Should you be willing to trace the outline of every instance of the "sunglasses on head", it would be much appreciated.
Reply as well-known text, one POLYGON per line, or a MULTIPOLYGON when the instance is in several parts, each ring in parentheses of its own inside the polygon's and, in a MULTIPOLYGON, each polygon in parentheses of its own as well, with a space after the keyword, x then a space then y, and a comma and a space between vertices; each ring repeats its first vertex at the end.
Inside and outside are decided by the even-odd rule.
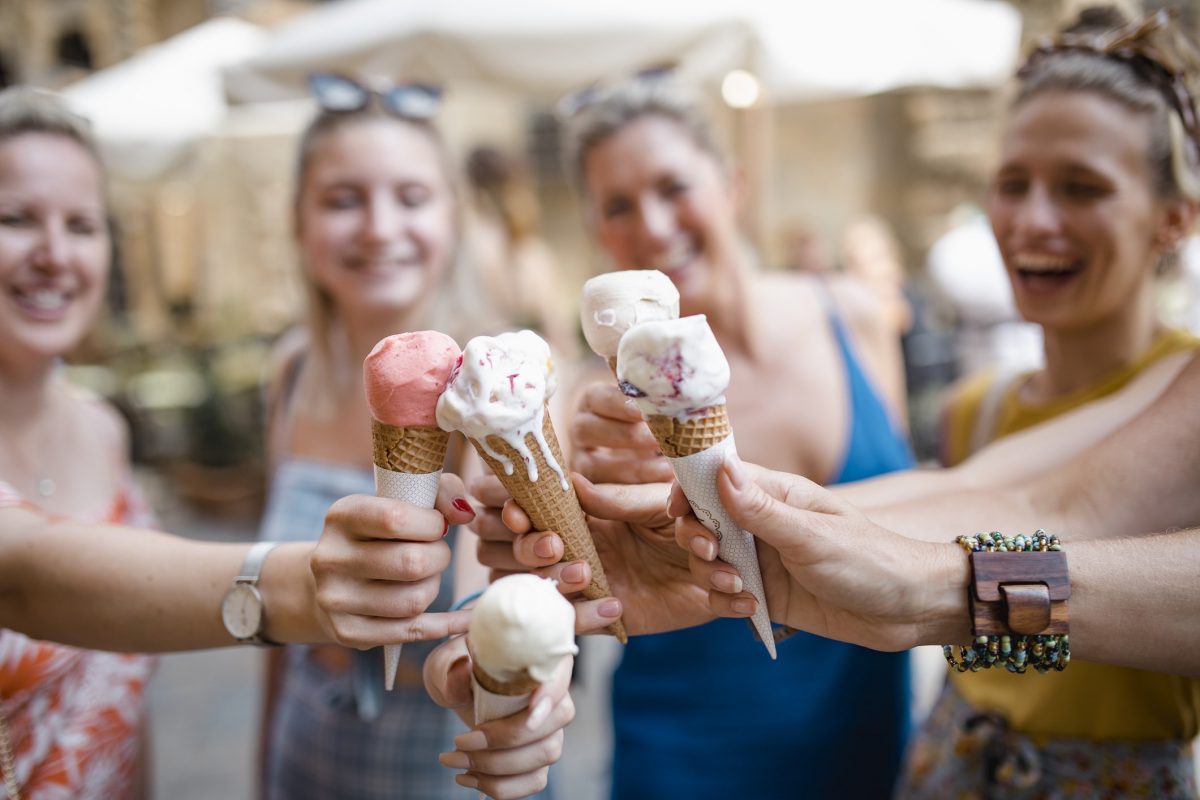
POLYGON ((384 110, 406 119, 425 120, 434 117, 440 108, 443 91, 441 87, 419 82, 373 82, 371 86, 355 79, 334 73, 313 73, 308 76, 308 85, 321 110, 338 113, 348 113, 364 110, 374 97, 384 110))
POLYGON ((616 82, 597 81, 584 87, 570 92, 561 98, 556 105, 556 114, 563 119, 569 119, 586 107, 601 99, 619 85, 628 83, 637 84, 652 84, 667 80, 673 77, 677 69, 676 63, 665 63, 654 65, 640 70, 632 75, 616 82))

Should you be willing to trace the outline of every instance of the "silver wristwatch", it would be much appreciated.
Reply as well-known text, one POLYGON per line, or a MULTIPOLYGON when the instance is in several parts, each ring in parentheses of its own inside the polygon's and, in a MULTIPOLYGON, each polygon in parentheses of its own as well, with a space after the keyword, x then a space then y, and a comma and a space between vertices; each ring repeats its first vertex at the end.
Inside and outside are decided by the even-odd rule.
POLYGON ((226 629, 238 642, 265 645, 276 645, 262 636, 265 619, 263 599, 257 585, 266 556, 281 542, 271 541, 257 543, 250 548, 232 585, 223 598, 221 609, 222 620, 226 629))

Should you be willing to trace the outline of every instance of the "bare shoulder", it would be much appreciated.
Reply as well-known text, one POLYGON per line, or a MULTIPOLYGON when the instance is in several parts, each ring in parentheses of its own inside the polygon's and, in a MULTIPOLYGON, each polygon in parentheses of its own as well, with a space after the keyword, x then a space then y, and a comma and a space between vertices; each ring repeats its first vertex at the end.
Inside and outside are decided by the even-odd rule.
POLYGON ((841 317, 855 330, 866 331, 885 330, 887 326, 883 308, 877 294, 862 280, 851 275, 837 274, 826 279, 826 285, 841 317))
POLYGON ((264 381, 269 391, 281 384, 291 370, 295 369, 298 361, 309 348, 310 340, 307 330, 301 325, 296 325, 284 332, 276 341, 269 352, 264 369, 264 381))
POLYGON ((71 385, 69 392, 72 412, 84 429, 119 460, 128 459, 130 444, 130 433, 127 421, 112 404, 102 397, 89 390, 71 385))
POLYGON ((820 315, 808 313, 818 308, 820 303, 816 281, 810 276, 784 272, 768 272, 763 274, 753 283, 752 303, 753 307, 770 315, 774 320, 787 321, 792 324, 801 324, 814 319, 819 319, 820 315))

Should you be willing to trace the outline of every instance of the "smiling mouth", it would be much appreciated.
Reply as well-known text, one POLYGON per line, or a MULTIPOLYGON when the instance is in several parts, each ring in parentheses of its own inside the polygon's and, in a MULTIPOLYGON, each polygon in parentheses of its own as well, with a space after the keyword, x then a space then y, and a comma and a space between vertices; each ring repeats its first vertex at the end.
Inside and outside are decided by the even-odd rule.
POLYGON ((46 288, 30 289, 31 290, 15 289, 11 293, 16 302, 17 306, 33 316, 40 318, 54 317, 63 312, 71 303, 74 299, 74 293, 62 290, 46 288))
POLYGON ((691 264, 696 254, 696 250, 690 242, 682 242, 672 247, 659 261, 653 268, 668 274, 679 271, 691 264))
POLYGON ((1082 261, 1065 257, 1040 255, 1032 256, 1021 255, 1016 258, 1014 266, 1018 281, 1024 287, 1033 291, 1047 291, 1057 289, 1068 283, 1083 271, 1082 261))

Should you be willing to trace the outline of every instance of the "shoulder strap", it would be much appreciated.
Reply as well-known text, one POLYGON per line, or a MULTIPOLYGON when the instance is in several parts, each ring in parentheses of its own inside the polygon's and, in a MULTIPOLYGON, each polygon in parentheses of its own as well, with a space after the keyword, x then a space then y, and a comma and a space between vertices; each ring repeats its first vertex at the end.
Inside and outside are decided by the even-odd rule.
POLYGON ((988 386, 981 400, 968 444, 968 455, 978 452, 993 440, 1003 401, 1009 390, 1021 373, 1019 369, 1001 368, 988 386))

